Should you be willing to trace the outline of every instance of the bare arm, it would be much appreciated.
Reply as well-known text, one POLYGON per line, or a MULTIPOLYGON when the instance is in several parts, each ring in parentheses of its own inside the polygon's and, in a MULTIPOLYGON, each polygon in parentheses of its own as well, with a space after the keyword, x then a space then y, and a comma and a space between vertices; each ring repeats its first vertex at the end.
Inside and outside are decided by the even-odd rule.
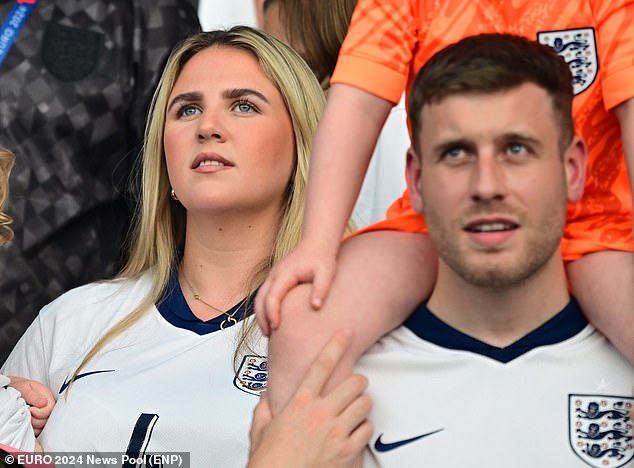
POLYGON ((630 362, 634 364, 634 253, 622 251, 600 251, 584 255, 579 259, 568 264, 567 271, 571 284, 573 293, 587 316, 590 322, 608 338, 630 362))
POLYGON ((268 334, 268 323, 259 319, 264 315, 269 319, 274 329, 279 321, 279 308, 282 299, 290 289, 301 283, 313 283, 311 301, 312 307, 319 308, 324 301, 335 273, 336 257, 344 230, 351 213, 381 128, 392 106, 390 102, 350 86, 335 83, 331 89, 325 111, 316 133, 312 150, 312 157, 307 192, 306 209, 302 240, 296 249, 274 267, 260 289, 256 302, 259 320, 264 332, 268 334))
POLYGON ((327 105, 313 141, 311 165, 309 176, 303 239, 311 244, 324 246, 327 252, 336 253, 345 227, 349 219, 380 131, 393 104, 369 93, 347 85, 335 84, 331 88, 327 105))
POLYGON ((282 307, 283 319, 278 329, 273 332, 269 344, 269 396, 274 413, 284 406, 299 384, 314 358, 337 329, 350 328, 355 332, 352 344, 331 375, 326 386, 327 391, 347 377, 352 371, 353 366, 360 355, 382 336, 400 324, 429 294, 436 278, 437 263, 436 254, 427 235, 389 231, 381 231, 362 234, 345 241, 340 251, 338 272, 329 295, 322 309, 316 314, 308 304, 309 285, 301 285, 293 289, 284 300, 282 307))

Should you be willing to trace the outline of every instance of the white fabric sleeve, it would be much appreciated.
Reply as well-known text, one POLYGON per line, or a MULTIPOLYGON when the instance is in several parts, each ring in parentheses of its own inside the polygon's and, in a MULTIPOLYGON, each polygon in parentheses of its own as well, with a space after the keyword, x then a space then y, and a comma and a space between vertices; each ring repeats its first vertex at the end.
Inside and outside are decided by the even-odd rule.
POLYGON ((42 383, 50 388, 49 367, 49 359, 51 344, 46 344, 44 337, 41 312, 20 339, 0 370, 5 375, 12 375, 37 381, 42 383))
POLYGON ((26 403, 17 390, 11 387, 3 387, 10 382, 7 377, 0 375, 0 417, 0 443, 12 447, 28 452, 33 452, 35 449, 35 437, 31 423, 31 415, 26 403))

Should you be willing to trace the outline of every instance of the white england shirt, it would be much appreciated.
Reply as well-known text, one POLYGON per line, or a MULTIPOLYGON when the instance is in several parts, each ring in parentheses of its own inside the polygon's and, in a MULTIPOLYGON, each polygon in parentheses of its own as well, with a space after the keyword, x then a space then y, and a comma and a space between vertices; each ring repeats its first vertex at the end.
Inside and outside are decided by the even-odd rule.
POLYGON ((267 365, 263 353, 266 348, 266 340, 260 339, 254 351, 240 357, 234 368, 234 353, 242 323, 221 331, 219 327, 222 318, 202 322, 194 316, 185 301, 177 281, 172 277, 170 293, 157 309, 154 305, 139 321, 119 336, 83 368, 69 389, 69 380, 85 355, 105 332, 138 305, 149 289, 149 278, 147 274, 138 280, 89 284, 68 292, 44 308, 19 342, 3 367, 3 374, 21 376, 44 382, 58 397, 57 404, 39 440, 46 452, 117 452, 121 453, 190 452, 192 467, 245 467, 248 456, 248 434, 252 413, 260 393, 266 387, 267 365))
POLYGON ((369 378, 369 395, 375 403, 370 418, 374 423, 375 432, 365 454, 365 467, 467 467, 471 468, 554 467, 620 467, 633 465, 634 450, 632 424, 628 417, 634 380, 634 369, 601 334, 586 322, 573 300, 564 310, 537 329, 507 348, 496 348, 464 334, 441 321, 423 305, 400 327, 382 339, 359 362, 356 370, 369 378))

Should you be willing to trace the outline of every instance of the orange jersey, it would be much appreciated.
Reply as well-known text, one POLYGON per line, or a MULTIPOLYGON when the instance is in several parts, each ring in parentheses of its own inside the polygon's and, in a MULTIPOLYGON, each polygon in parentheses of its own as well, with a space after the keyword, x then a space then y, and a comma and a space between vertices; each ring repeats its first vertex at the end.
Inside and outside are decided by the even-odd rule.
MULTIPOLYGON (((552 46, 569 65, 573 76, 574 88, 573 114, 577 133, 585 139, 589 149, 587 177, 583 199, 568 206, 567 226, 561 243, 565 260, 573 260, 586 253, 602 250, 634 250, 632 235, 632 199, 618 121, 609 110, 634 96, 634 5, 628 0, 584 0, 573 2, 566 0, 359 0, 331 82, 351 85, 393 102, 398 102, 403 90, 409 89, 417 72, 434 53, 466 36, 494 32, 519 34, 552 46)), ((425 232, 424 220, 413 212, 407 192, 388 209, 387 219, 363 230, 394 229, 425 232)))

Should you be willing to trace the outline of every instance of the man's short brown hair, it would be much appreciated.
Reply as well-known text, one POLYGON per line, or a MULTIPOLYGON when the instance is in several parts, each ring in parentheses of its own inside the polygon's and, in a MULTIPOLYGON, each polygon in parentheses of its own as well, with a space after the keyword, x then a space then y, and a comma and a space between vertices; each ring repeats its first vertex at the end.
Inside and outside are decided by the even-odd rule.
POLYGON ((419 72, 415 80, 410 94, 408 111, 411 127, 414 150, 419 154, 419 137, 423 106, 438 102, 451 95, 471 93, 493 93, 511 89, 526 83, 533 83, 544 89, 551 98, 554 112, 560 128, 560 147, 563 151, 570 143, 574 135, 574 125, 572 114, 573 87, 571 74, 568 66, 564 61, 552 48, 519 36, 495 33, 468 37, 441 50, 431 57, 419 72))

